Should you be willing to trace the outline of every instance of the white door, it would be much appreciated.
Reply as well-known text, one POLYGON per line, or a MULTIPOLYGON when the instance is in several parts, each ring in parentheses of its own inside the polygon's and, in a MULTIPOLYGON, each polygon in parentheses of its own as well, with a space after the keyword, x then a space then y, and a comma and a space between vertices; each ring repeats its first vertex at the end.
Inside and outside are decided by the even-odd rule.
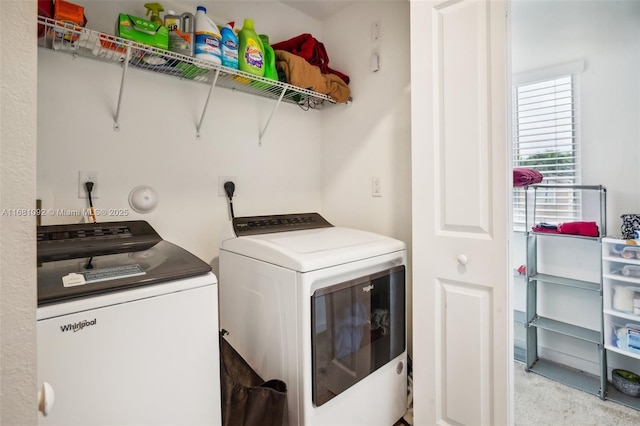
POLYGON ((413 240, 413 294, 414 416, 416 425, 448 424, 465 425, 503 425, 509 423, 511 347, 509 338, 508 273, 509 180, 506 113, 507 66, 506 61, 506 0, 452 0, 448 1, 411 1, 411 48, 413 240))

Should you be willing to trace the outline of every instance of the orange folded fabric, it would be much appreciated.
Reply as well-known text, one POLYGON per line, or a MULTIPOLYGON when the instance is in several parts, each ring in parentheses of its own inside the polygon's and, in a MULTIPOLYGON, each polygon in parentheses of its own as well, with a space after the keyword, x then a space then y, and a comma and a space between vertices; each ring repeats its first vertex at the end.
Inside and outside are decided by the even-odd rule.
POLYGON ((318 93, 329 95, 339 103, 347 102, 350 96, 350 90, 346 83, 339 77, 334 74, 322 74, 319 67, 310 65, 304 58, 282 50, 275 50, 276 62, 276 68, 284 72, 288 83, 295 86, 314 91, 318 93))

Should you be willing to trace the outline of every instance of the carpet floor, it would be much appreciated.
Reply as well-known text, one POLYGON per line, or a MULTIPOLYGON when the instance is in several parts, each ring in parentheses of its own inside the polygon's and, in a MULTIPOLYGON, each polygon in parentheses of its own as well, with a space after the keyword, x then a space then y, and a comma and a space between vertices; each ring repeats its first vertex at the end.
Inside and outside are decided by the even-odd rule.
POLYGON ((620 404, 610 401, 603 401, 598 397, 587 393, 561 384, 534 373, 525 373, 523 363, 516 362, 514 368, 514 426, 521 426, 608 426, 640 426, 640 412, 620 404))

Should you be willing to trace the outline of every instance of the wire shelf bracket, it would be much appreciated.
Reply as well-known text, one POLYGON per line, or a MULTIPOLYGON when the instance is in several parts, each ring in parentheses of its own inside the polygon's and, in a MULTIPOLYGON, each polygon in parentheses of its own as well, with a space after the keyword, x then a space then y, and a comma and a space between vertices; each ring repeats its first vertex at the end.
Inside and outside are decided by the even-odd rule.
POLYGON ((114 119, 113 127, 114 131, 119 131, 120 127, 119 126, 119 118, 121 106, 122 98, 124 91, 124 87, 126 79, 128 69, 128 65, 131 57, 131 46, 127 46, 126 53, 126 60, 124 61, 121 82, 118 97, 114 119))
POLYGON ((282 100, 286 91, 286 88, 282 88, 281 94, 280 95, 277 101, 262 130, 259 134, 259 145, 262 146, 262 142, 267 129, 272 119, 282 100))
POLYGON ((216 71, 208 93, 199 123, 197 124, 196 131, 196 139, 200 140, 200 131, 205 115, 211 96, 212 93, 218 79, 220 72, 219 68, 216 71))

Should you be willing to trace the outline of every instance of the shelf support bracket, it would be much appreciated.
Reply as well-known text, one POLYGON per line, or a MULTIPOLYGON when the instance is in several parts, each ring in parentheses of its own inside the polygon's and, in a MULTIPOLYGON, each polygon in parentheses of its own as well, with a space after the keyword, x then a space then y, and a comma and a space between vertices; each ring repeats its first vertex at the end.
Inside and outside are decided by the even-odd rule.
POLYGON ((262 141, 268 127, 272 119, 282 100, 286 91, 287 90, 284 86, 278 100, 271 113, 264 127, 260 133, 259 136, 259 145, 262 146, 262 141))
POLYGON ((218 68, 215 73, 213 80, 210 87, 209 91, 203 110, 201 117, 196 129, 196 139, 200 140, 200 131, 205 115, 210 99, 213 89, 215 86, 220 73, 220 69, 218 68))
POLYGON ((119 117, 121 105, 122 98, 124 90, 124 85, 126 80, 126 76, 128 69, 129 62, 131 58, 131 46, 127 44, 126 55, 125 60, 123 66, 123 70, 118 98, 114 120, 114 131, 119 131, 119 117))

